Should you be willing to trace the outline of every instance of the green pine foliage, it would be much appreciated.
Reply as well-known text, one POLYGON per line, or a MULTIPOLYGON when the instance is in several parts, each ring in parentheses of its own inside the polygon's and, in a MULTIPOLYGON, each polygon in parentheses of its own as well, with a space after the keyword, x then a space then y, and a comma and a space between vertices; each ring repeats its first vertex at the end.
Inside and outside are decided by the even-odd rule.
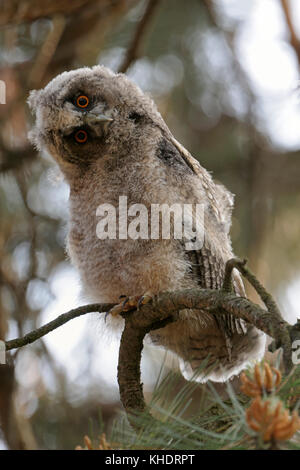
MULTIPOLYGON (((274 448, 274 442, 264 443, 256 432, 248 426, 245 412, 252 400, 239 391, 234 389, 229 381, 226 386, 227 398, 222 398, 212 383, 207 383, 205 396, 201 397, 193 415, 186 417, 187 410, 195 398, 195 391, 200 385, 194 382, 186 382, 175 395, 171 392, 177 389, 178 384, 181 380, 179 374, 171 372, 156 386, 149 407, 153 418, 147 413, 132 417, 132 421, 140 430, 136 433, 129 423, 124 413, 115 420, 111 431, 108 436, 108 440, 114 449, 125 449, 202 450, 236 450, 267 449, 274 448)), ((300 367, 295 367, 288 377, 284 378, 276 394, 276 398, 281 400, 288 411, 298 410, 300 403, 300 367)), ((300 450, 300 431, 287 442, 276 443, 276 448, 300 450)))

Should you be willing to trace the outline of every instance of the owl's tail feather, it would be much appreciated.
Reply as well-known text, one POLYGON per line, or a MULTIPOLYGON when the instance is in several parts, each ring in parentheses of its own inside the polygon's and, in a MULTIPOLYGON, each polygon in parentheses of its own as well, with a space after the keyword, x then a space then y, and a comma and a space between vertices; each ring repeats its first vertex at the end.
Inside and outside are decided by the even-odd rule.
POLYGON ((185 328, 186 324, 180 329, 181 335, 176 334, 175 323, 166 327, 165 329, 157 330, 151 334, 152 342, 163 346, 168 349, 170 349, 178 356, 180 368, 182 374, 186 380, 191 380, 203 383, 209 380, 216 382, 224 382, 237 375, 244 369, 254 361, 261 360, 264 354, 266 338, 264 334, 251 325, 247 325, 247 333, 242 335, 237 333, 233 334, 230 339, 231 343, 231 351, 228 355, 228 348, 222 331, 214 327, 199 329, 185 328))
POLYGON ((237 375, 244 369, 254 361, 261 360, 264 354, 266 339, 265 335, 254 327, 248 327, 247 335, 243 336, 237 334, 231 337, 231 352, 230 356, 223 351, 218 346, 208 354, 203 350, 203 342, 201 339, 190 341, 190 347, 187 354, 179 355, 179 363, 181 372, 186 380, 192 380, 203 383, 209 380, 216 382, 224 382, 237 375), (206 361, 207 365, 203 367, 206 361))

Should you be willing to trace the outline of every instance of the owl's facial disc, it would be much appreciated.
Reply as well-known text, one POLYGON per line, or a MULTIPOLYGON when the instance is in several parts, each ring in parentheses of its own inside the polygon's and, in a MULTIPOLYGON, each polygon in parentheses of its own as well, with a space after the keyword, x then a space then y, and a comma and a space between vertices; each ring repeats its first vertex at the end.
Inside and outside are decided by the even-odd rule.
POLYGON ((44 126, 43 139, 53 157, 65 168, 65 163, 79 166, 81 168, 87 168, 91 162, 97 160, 101 156, 106 143, 106 139, 109 133, 109 127, 116 117, 114 108, 108 106, 106 102, 84 93, 78 93, 78 94, 61 98, 49 106, 45 106, 39 110, 40 116, 41 127, 44 126))
POLYGON ((113 121, 113 119, 110 114, 110 110, 105 109, 104 103, 99 103, 95 105, 93 97, 91 97, 84 93, 80 93, 72 99, 70 104, 73 108, 72 110, 76 115, 81 114, 81 118, 84 126, 90 127, 94 132, 96 136, 101 137, 106 130, 109 123, 113 121))
POLYGON ((109 124, 114 120, 109 109, 104 109, 103 105, 99 104, 93 107, 87 96, 81 95, 70 102, 71 101, 66 101, 59 113, 59 117, 56 123, 57 129, 63 136, 69 136, 75 132, 80 128, 86 128, 93 136, 101 138, 106 134, 109 124))

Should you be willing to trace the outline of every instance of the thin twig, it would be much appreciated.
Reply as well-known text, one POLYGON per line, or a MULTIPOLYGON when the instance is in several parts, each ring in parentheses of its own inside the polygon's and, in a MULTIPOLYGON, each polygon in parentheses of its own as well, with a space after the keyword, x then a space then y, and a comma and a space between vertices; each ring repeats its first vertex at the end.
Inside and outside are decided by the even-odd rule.
POLYGON ((264 287, 250 270, 246 266, 247 259, 241 260, 234 258, 226 262, 225 277, 224 275, 223 289, 224 285, 228 288, 229 279, 231 275, 233 269, 236 268, 248 281, 256 291, 267 308, 269 312, 271 312, 278 317, 282 318, 278 307, 275 301, 271 295, 264 287))
POLYGON ((131 43, 128 48, 126 55, 123 62, 119 68, 119 73, 125 73, 131 64, 138 58, 143 37, 145 36, 146 31, 149 26, 150 22, 153 17, 155 11, 160 1, 161 0, 149 0, 144 14, 139 22, 133 37, 131 43))
POLYGON ((33 342, 71 320, 75 318, 88 313, 97 312, 105 312, 111 309, 115 304, 89 304, 91 305, 82 306, 78 308, 70 310, 69 312, 62 314, 52 321, 35 330, 34 330, 27 334, 23 337, 10 340, 5 342, 6 347, 6 351, 25 346, 33 342))
POLYGON ((222 288, 225 292, 233 292, 232 273, 235 266, 234 263, 235 259, 231 259, 233 260, 230 260, 226 263, 224 276, 222 288))

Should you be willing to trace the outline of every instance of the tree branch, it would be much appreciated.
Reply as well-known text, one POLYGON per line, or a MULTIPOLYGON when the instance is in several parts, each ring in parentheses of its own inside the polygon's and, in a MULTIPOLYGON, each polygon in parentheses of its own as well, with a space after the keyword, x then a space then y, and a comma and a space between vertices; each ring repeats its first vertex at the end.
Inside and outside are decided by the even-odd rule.
POLYGON ((125 73, 131 64, 138 58, 139 52, 141 45, 142 40, 144 36, 160 0, 149 0, 144 14, 139 22, 131 43, 128 48, 126 55, 123 62, 119 68, 119 73, 125 73))
POLYGON ((23 166, 23 165, 31 163, 35 159, 37 154, 35 150, 31 147, 25 148, 21 150, 15 149, 16 150, 4 148, 4 144, 0 143, 0 173, 5 173, 13 170, 17 170, 23 166))
POLYGON ((69 312, 62 314, 52 321, 35 330, 34 330, 27 334, 23 337, 10 340, 5 342, 6 347, 6 351, 22 347, 31 343, 42 337, 71 320, 75 318, 88 313, 97 312, 104 312, 112 308, 116 304, 89 304, 91 305, 82 306, 78 308, 70 310, 69 312))
MULTIPOLYGON (((137 427, 132 415, 138 412, 147 412, 140 380, 140 364, 144 338, 146 334, 155 329, 162 328, 169 323, 176 321, 180 310, 189 309, 213 311, 214 315, 222 315, 227 314, 243 320, 253 325, 274 339, 273 345, 277 348, 283 347, 283 361, 286 374, 292 369, 292 341, 300 338, 300 331, 299 322, 292 326, 283 319, 275 302, 272 297, 245 266, 245 261, 233 259, 227 262, 225 273, 225 284, 229 282, 233 268, 238 269, 241 273, 254 287, 266 305, 266 310, 244 297, 238 297, 235 293, 224 290, 201 289, 197 288, 187 289, 175 292, 164 292, 158 295, 154 302, 143 305, 137 310, 122 313, 125 323, 120 344, 118 368, 118 380, 121 399, 131 424, 137 427)), ((93 304, 79 307, 61 315, 54 320, 38 329, 31 332, 23 337, 5 342, 7 351, 29 344, 74 318, 92 312, 108 312, 115 304, 93 304)))
POLYGON ((281 319, 281 314, 277 306, 275 301, 269 292, 268 293, 262 284, 258 280, 255 276, 249 269, 245 267, 247 262, 247 259, 242 260, 236 259, 238 258, 233 258, 226 263, 225 274, 224 278, 223 289, 229 291, 228 286, 231 279, 232 271, 235 268, 244 276, 256 291, 267 308, 269 312, 271 312, 276 315, 281 319))

